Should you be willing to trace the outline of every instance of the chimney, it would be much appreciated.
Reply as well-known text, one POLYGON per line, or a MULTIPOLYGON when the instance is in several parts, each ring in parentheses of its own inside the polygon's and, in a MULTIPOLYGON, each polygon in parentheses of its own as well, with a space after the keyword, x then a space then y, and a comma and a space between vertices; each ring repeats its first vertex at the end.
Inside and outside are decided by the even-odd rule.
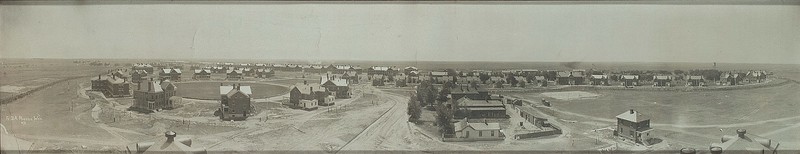
POLYGON ((710 150, 711 154, 722 154, 723 149, 721 147, 715 146, 713 147, 711 147, 710 150))
POLYGON ((746 130, 744 129, 737 129, 736 131, 738 135, 738 137, 743 138, 745 138, 746 130))
POLYGON ((165 137, 167 137, 167 142, 171 142, 174 141, 174 140, 177 135, 177 133, 173 131, 168 131, 166 132, 165 133, 165 137))
POLYGON ((101 78, 101 75, 98 75, 98 80, 102 79, 101 78))
POLYGON ((696 154, 696 150, 692 148, 683 148, 680 150, 680 154, 696 154))
POLYGON ((631 109, 629 110, 630 114, 634 114, 635 113, 633 109, 631 109))
POLYGON ((488 125, 488 123, 486 119, 483 119, 485 125, 488 125))

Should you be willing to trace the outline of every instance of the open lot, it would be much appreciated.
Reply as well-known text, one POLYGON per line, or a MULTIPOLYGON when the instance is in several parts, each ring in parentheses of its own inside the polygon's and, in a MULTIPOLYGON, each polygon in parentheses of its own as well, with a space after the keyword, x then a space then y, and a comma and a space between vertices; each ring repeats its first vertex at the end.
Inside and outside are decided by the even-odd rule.
POLYGON ((175 84, 178 88, 176 95, 181 97, 197 99, 210 100, 219 99, 219 86, 222 85, 240 84, 244 86, 251 86, 253 93, 253 98, 256 99, 264 98, 282 95, 288 93, 288 88, 276 85, 252 82, 229 82, 207 81, 198 81, 194 82, 180 82, 175 84))

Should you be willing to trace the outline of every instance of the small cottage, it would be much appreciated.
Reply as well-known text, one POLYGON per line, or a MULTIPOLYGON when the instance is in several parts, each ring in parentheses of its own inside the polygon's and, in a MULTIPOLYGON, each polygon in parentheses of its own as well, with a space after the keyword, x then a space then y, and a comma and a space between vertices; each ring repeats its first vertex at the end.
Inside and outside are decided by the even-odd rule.
POLYGON ((455 138, 462 138, 466 141, 491 140, 503 140, 505 136, 502 132, 499 123, 489 123, 485 121, 481 123, 468 122, 468 119, 465 118, 454 125, 455 138))

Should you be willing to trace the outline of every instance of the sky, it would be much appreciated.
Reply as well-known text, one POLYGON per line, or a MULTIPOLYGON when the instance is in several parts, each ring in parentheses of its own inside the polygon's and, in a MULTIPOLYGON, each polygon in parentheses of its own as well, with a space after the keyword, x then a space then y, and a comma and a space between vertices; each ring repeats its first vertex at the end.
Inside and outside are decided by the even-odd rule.
POLYGON ((580 61, 603 62, 720 62, 743 63, 800 63, 800 5, 665 5, 643 4, 630 5, 618 4, 492 4, 354 4, 279 4, 170 4, 84 5, 0 5, 0 58, 113 58, 136 59, 274 59, 323 60, 418 61, 524 61, 545 62, 580 61))

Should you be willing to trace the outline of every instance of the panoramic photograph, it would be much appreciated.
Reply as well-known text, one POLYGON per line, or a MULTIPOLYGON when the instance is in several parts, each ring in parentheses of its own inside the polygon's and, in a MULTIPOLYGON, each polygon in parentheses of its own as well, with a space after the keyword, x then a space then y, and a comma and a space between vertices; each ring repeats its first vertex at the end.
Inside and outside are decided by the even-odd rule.
POLYGON ((767 154, 800 153, 800 6, 800 2, 772 0, 754 2, 701 0, 692 2, 646 1, 563 1, 471 2, 449 1, 427 2, 351 2, 88 1, 0 1, 0 153, 123 153, 128 154, 167 153, 635 153, 706 154, 751 153, 767 154))

